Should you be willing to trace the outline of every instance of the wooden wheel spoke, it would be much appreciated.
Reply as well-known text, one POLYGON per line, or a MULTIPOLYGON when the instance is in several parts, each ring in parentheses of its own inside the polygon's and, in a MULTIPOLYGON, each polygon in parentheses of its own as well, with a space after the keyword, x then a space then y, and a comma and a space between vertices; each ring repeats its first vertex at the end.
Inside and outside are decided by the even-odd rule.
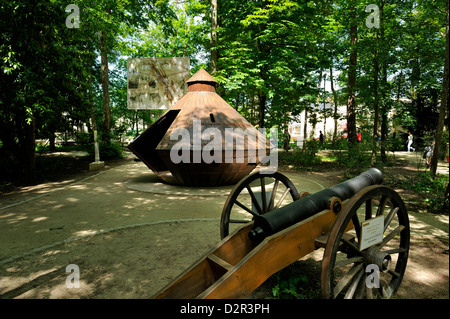
POLYGON ((404 227, 406 226, 400 225, 397 227, 390 233, 385 237, 379 247, 381 248, 382 247, 391 240, 402 231, 406 228, 404 227))
POLYGON ((400 275, 400 274, 391 269, 389 269, 388 272, 391 276, 398 278, 400 275))
POLYGON ((279 182, 278 178, 277 180, 275 180, 275 181, 271 196, 269 203, 268 208, 269 211, 273 210, 273 208, 275 197, 277 190, 279 182))
POLYGON ((385 218, 384 225, 384 230, 385 232, 387 228, 391 222, 393 218, 397 213, 399 209, 399 207, 393 207, 385 218))
POLYGON ((229 222, 232 223, 246 223, 244 224, 251 222, 251 220, 242 220, 234 219, 230 219, 229 222))
POLYGON ((268 211, 266 197, 265 180, 265 178, 263 177, 260 178, 261 184, 261 190, 263 209, 263 214, 267 213, 268 211))
POLYGON ((342 235, 341 240, 345 244, 351 249, 355 252, 359 254, 360 254, 359 248, 352 242, 343 236, 342 235))
POLYGON ((363 257, 353 257, 351 258, 346 259, 335 263, 335 268, 340 268, 348 265, 352 263, 361 263, 365 260, 364 259, 363 257))
POLYGON ((258 214, 254 212, 250 209, 241 203, 237 200, 235 202, 236 206, 237 205, 241 208, 248 212, 249 213, 254 216, 257 216, 258 214))
POLYGON ((363 277, 364 273, 364 269, 362 269, 352 278, 354 278, 351 284, 344 297, 346 299, 351 299, 355 293, 360 284, 361 278, 363 277))
POLYGON ((367 220, 372 218, 372 199, 370 199, 366 201, 365 214, 365 219, 367 220))
POLYGON ((380 201, 376 214, 376 216, 378 216, 382 215, 385 207, 386 202, 388 198, 388 197, 383 195, 380 200, 380 201))
POLYGON ((252 202, 255 206, 257 210, 259 215, 263 214, 263 212, 254 194, 249 185, 247 185, 246 188, 251 196, 252 202))
POLYGON ((390 255, 391 254, 403 253, 407 252, 406 249, 399 247, 400 248, 396 248, 384 251, 385 253, 390 255))
POLYGON ((369 288, 366 284, 365 290, 366 294, 366 298, 368 299, 372 299, 373 297, 372 288, 369 288))
POLYGON ((359 241, 361 237, 361 228, 358 216, 359 215, 355 214, 352 216, 352 220, 356 234, 356 238, 357 237, 359 241))
POLYGON ((363 275, 357 287, 356 294, 355 292, 354 298, 359 299, 365 298, 364 297, 365 294, 368 299, 372 299, 368 297, 368 288, 366 283, 367 275, 364 271, 362 271, 363 275))
POLYGON ((285 191, 277 204, 274 209, 275 210, 279 208, 286 197, 290 190, 290 188, 287 188, 285 191))
POLYGON ((352 279, 356 276, 357 276, 361 269, 362 271, 363 269, 363 264, 357 264, 352 267, 341 279, 334 288, 333 291, 333 297, 336 298, 339 294, 352 279))

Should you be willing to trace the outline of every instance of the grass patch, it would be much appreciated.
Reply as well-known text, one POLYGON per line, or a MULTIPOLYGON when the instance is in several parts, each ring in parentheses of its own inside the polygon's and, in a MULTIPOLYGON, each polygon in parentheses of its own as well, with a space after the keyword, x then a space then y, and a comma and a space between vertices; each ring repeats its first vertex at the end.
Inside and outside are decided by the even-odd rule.
POLYGON ((264 298, 271 299, 320 299, 321 297, 320 275, 321 269, 321 262, 320 262, 310 258, 306 260, 301 260, 294 263, 281 270, 270 277, 266 281, 259 289, 266 292, 264 298))

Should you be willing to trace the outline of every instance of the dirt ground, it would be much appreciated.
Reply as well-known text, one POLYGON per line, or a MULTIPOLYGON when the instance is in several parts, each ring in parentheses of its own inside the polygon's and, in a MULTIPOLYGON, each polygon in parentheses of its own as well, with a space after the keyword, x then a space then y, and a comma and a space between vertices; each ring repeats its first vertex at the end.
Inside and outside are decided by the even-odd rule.
MULTIPOLYGON (((109 163, 104 171, 96 172, 85 171, 56 182, 49 182, 27 187, 15 187, 0 195, 0 299, 20 298, 149 298, 219 242, 219 225, 222 208, 231 187, 198 191, 182 188, 171 189, 152 180, 152 174, 143 163, 135 161, 130 156, 121 161, 109 163), (142 191, 131 188, 129 182, 146 175, 155 184, 153 189, 142 191), (68 288, 65 281, 71 276, 70 264, 80 269, 80 288, 68 288)), ((425 212, 409 211, 411 227, 411 248, 406 273, 397 296, 400 299, 449 299, 449 245, 448 216, 429 214, 425 212)), ((284 167, 281 172, 291 178, 299 191, 315 192, 338 183, 343 172, 300 172, 284 167)), ((298 264, 314 279, 320 273, 321 249, 303 258, 298 264)), ((270 298, 270 287, 265 283, 250 298, 270 298)))

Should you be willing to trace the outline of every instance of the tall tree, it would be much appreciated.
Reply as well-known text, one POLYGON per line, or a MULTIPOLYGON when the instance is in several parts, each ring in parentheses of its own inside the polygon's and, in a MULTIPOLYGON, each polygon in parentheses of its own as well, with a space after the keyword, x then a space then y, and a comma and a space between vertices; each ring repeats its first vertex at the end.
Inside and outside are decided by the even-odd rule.
POLYGON ((84 2, 85 7, 83 9, 90 12, 90 15, 86 15, 87 25, 98 33, 99 46, 101 59, 101 77, 103 100, 103 117, 102 138, 105 143, 109 143, 110 139, 111 123, 110 94, 109 66, 110 64, 108 56, 119 47, 120 37, 126 36, 130 33, 135 32, 140 28, 145 28, 151 22, 160 23, 165 27, 170 27, 165 18, 173 17, 173 13, 167 0, 162 1, 154 0, 150 1, 136 0, 127 0, 113 1, 109 0, 91 1, 84 2))
POLYGON ((449 67, 449 57, 450 53, 449 46, 449 9, 450 5, 447 1, 446 14, 446 25, 445 32, 446 44, 445 53, 444 70, 444 74, 442 84, 442 89, 440 105, 439 112, 439 117, 436 132, 435 147, 433 155, 431 162, 431 172, 434 179, 436 175, 438 160, 440 155, 442 138, 444 123, 446 112, 448 108, 448 94, 450 83, 449 76, 450 78, 449 67))
POLYGON ((339 116, 338 111, 338 98, 337 93, 334 87, 334 81, 335 81, 333 77, 333 65, 331 65, 329 69, 330 75, 330 88, 332 93, 334 109, 333 116, 334 122, 333 139, 333 143, 337 138, 338 120, 339 116))
MULTIPOLYGON (((111 123, 110 96, 109 95, 109 68, 108 59, 107 38, 107 34, 102 31, 98 31, 98 38, 100 43, 101 61, 101 81, 102 85, 103 105, 103 130, 102 139, 104 143, 109 143, 111 136, 110 137, 111 123)), ((111 11, 108 8, 107 11, 111 11)))
POLYGON ((5 175, 12 171, 15 177, 23 175, 30 180, 34 180, 36 167, 35 156, 35 134, 49 134, 54 141, 55 129, 60 129, 63 122, 63 112, 74 117, 80 116, 85 106, 81 93, 87 88, 82 78, 85 73, 81 62, 85 53, 79 37, 74 36, 74 32, 65 26, 66 15, 60 2, 56 1, 32 1, 25 3, 18 1, 9 1, 0 5, 1 27, 2 31, 0 45, 0 53, 2 61, 7 62, 1 65, 0 79, 1 87, 9 89, 0 91, 0 139, 3 145, 0 150, 0 159, 5 156, 9 159, 4 168, 5 175))
POLYGON ((385 34, 386 23, 385 22, 386 18, 384 12, 385 2, 382 0, 380 4, 379 10, 380 14, 380 40, 382 48, 382 59, 381 63, 382 73, 382 83, 381 102, 381 125, 380 129, 381 129, 380 153, 382 162, 387 162, 386 149, 386 143, 388 131, 388 114, 390 103, 389 89, 389 85, 387 77, 388 69, 387 71, 388 65, 387 67, 389 56, 389 45, 386 39, 385 34))
POLYGON ((357 67, 357 58, 358 54, 357 47, 357 21, 356 4, 354 0, 350 0, 350 10, 349 14, 350 18, 350 43, 351 41, 349 63, 347 93, 348 94, 347 101, 347 121, 348 141, 350 146, 356 143, 356 89, 357 67))
POLYGON ((217 33, 218 25, 218 0, 211 0, 211 74, 213 75, 216 73, 218 57, 219 52, 218 51, 218 37, 217 33))
POLYGON ((282 125, 287 120, 285 115, 289 113, 292 118, 298 116, 309 103, 313 103, 317 94, 317 78, 308 74, 317 74, 320 68, 328 68, 328 65, 317 65, 324 60, 320 57, 321 37, 324 33, 322 26, 323 17, 316 13, 323 8, 314 2, 302 3, 286 0, 278 1, 228 1, 221 3, 219 18, 222 30, 219 35, 220 51, 218 79, 226 90, 224 97, 233 105, 235 101, 246 101, 245 109, 252 107, 250 114, 257 113, 257 118, 252 123, 262 127, 277 125, 282 125))
POLYGON ((379 120, 379 80, 378 82, 379 76, 379 33, 377 28, 376 33, 376 45, 375 56, 373 60, 373 88, 374 104, 373 102, 374 114, 372 136, 372 164, 374 164, 376 160, 376 151, 378 142, 379 120))

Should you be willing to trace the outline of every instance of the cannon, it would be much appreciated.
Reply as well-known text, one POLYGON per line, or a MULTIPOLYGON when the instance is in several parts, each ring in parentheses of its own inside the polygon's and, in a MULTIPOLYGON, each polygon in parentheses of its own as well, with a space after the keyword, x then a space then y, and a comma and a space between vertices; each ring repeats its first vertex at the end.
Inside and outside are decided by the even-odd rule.
POLYGON ((273 274, 318 249, 324 249, 321 267, 321 289, 323 298, 392 298, 400 287, 407 264, 410 240, 409 219, 404 202, 395 190, 382 185, 383 175, 378 169, 373 168, 356 177, 313 194, 305 192, 299 193, 293 183, 284 175, 278 172, 267 174, 256 172, 242 179, 231 191, 223 208, 220 223, 220 234, 222 239, 214 248, 154 295, 154 298, 242 298, 250 294, 273 274))
POLYGON ((255 216, 255 220, 253 228, 249 234, 250 239, 254 241, 259 241, 263 238, 269 235, 277 232, 309 217, 329 207, 337 214, 342 207, 341 202, 350 198, 359 190, 371 185, 382 183, 382 173, 377 169, 373 168, 359 176, 327 189, 321 191, 311 195, 307 194, 299 200, 277 210, 261 215, 255 216), (339 201, 334 201, 331 208, 329 202, 333 199, 339 199, 339 201))

